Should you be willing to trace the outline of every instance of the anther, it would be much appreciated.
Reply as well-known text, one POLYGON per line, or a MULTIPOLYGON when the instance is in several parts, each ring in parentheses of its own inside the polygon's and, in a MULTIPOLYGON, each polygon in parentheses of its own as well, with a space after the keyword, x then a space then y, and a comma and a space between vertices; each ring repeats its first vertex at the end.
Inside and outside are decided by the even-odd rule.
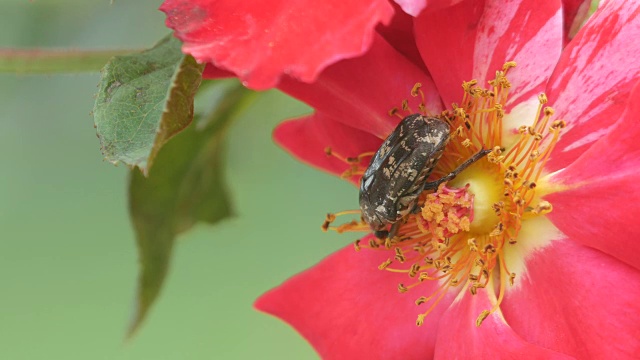
POLYGON ((505 204, 502 200, 498 202, 492 204, 492 208, 497 216, 500 216, 504 208, 505 204))
POLYGON ((323 232, 327 232, 330 225, 336 219, 336 215, 331 213, 328 213, 325 218, 325 220, 321 228, 323 232))
POLYGON ((421 83, 416 83, 413 87, 410 93, 411 93, 411 96, 415 97, 419 95, 419 91, 422 85, 421 83))
POLYGON ((469 247, 470 251, 475 252, 479 251, 478 250, 476 240, 475 238, 471 238, 467 240, 467 244, 469 247))
MULTIPOLYGON (((482 275, 487 279, 489 279, 490 274, 488 270, 485 268, 484 267, 481 271, 482 275)), ((478 287, 484 288, 485 286, 485 284, 479 284, 478 287)))
POLYGON ((413 278, 414 277, 415 277, 420 270, 420 266, 417 264, 413 264, 411 267, 411 268, 408 275, 413 278))
POLYGON ((555 110, 553 108, 549 107, 545 107, 544 110, 544 114, 547 116, 551 116, 555 114, 555 110))
POLYGON ((477 85, 478 81, 475 79, 473 79, 467 82, 463 81, 462 88, 463 86, 463 89, 467 90, 471 88, 476 85, 477 85))
POLYGON ((476 97, 482 94, 483 90, 479 88, 475 88, 471 89, 471 95, 475 97, 476 97))
POLYGON ((406 288, 401 282, 399 285, 398 283, 398 291, 401 293, 406 293, 408 290, 407 286, 406 288))
POLYGON ((391 263, 392 265, 392 260, 390 259, 388 259, 381 264, 378 267, 379 270, 383 270, 387 268, 391 263))
POLYGON ((516 62, 514 61, 508 61, 503 65, 502 69, 504 72, 506 74, 510 68, 516 67, 516 62))
POLYGON ((533 150, 529 155, 530 160, 532 161, 536 160, 539 156, 540 154, 538 150, 533 150))
POLYGON ((548 99, 545 93, 542 93, 538 95, 538 99, 541 105, 542 104, 546 104, 548 101, 548 99))
POLYGON ((424 254, 426 251, 426 249, 421 245, 414 245, 412 249, 420 254, 424 254))
POLYGON ((496 252, 496 251, 495 247, 491 244, 487 244, 483 249, 483 253, 490 254, 492 254, 496 252))
POLYGON ((486 310, 485 310, 481 312, 476 321, 476 325, 477 327, 481 326, 481 325, 486 318, 490 315, 490 311, 486 310))
POLYGON ((519 206, 524 206, 525 204, 525 200, 520 197, 515 197, 514 199, 514 203, 519 206))
POLYGON ((542 200, 531 212, 534 214, 544 214, 548 213, 552 211, 552 204, 547 201, 542 200))

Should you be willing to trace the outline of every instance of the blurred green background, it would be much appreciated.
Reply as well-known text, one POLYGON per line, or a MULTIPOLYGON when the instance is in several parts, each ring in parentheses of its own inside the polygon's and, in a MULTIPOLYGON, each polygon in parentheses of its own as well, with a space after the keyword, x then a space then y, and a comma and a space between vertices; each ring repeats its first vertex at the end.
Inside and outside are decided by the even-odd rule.
MULTIPOLYGON (((310 346, 286 324, 252 309, 252 303, 257 296, 352 241, 353 237, 322 233, 319 229, 326 212, 357 207, 357 191, 351 185, 295 161, 271 141, 271 130, 280 120, 309 112, 308 108, 274 91, 264 93, 231 129, 227 165, 227 178, 237 215, 215 227, 200 225, 179 239, 168 278, 162 294, 137 336, 129 343, 123 341, 131 312, 137 274, 137 255, 126 203, 126 169, 103 162, 90 113, 99 76, 95 74, 42 76, 0 74, 0 288, 0 359, 312 359, 317 357, 310 346)), ((148 48, 169 31, 164 26, 164 15, 156 10, 162 1, 110 0, 45 1, 41 0, 0 0, 0 47, 127 48, 148 48)))

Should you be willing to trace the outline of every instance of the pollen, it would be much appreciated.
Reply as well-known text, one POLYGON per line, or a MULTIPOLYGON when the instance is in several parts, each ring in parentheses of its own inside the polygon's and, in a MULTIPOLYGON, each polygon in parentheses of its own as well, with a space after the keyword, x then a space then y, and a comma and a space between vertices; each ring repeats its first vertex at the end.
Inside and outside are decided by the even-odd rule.
MULTIPOLYGON (((496 291, 491 307, 477 314, 477 326, 499 309, 507 288, 515 283, 517 275, 509 270, 505 256, 516 256, 517 252, 507 252, 508 247, 516 246, 523 223, 553 211, 553 204, 541 198, 544 168, 566 124, 563 120, 553 118, 555 111, 546 104, 550 101, 545 94, 539 94, 537 113, 530 119, 518 119, 519 126, 511 124, 507 104, 512 86, 508 78, 509 71, 516 66, 515 62, 507 62, 488 83, 488 88, 482 88, 476 79, 462 83, 461 102, 452 104, 450 110, 438 115, 450 124, 450 140, 429 179, 439 179, 450 173, 466 160, 483 149, 491 149, 490 153, 459 174, 455 179, 441 185, 434 191, 426 191, 420 194, 415 211, 411 211, 395 224, 396 232, 385 238, 371 237, 365 243, 357 243, 357 249, 391 252, 389 258, 378 266, 380 270, 397 273, 399 277, 398 291, 407 295, 417 293, 416 305, 424 310, 418 310, 416 325, 422 325, 427 317, 449 291, 467 292, 474 296, 486 291, 496 291), (433 293, 425 294, 420 291, 421 285, 428 281, 436 281, 438 285, 433 293)), ((323 225, 323 230, 348 231, 371 231, 361 217, 338 226, 330 226, 336 217, 329 214, 323 225)), ((365 159, 372 154, 361 154, 353 158, 345 158, 329 151, 327 153, 342 159, 347 166, 344 177, 362 174, 366 168, 365 159)), ((423 100, 417 107, 424 112, 424 95, 418 83, 411 91, 411 96, 423 100)), ((395 109, 389 113, 402 118, 401 111, 411 111, 409 101, 403 101, 401 110, 395 109)))
POLYGON ((442 241, 460 232, 469 231, 469 227, 471 222, 471 218, 473 196, 466 191, 467 187, 456 189, 449 189, 442 183, 436 191, 427 195, 421 212, 422 219, 416 218, 422 229, 426 229, 431 233, 436 235, 437 239, 442 241))

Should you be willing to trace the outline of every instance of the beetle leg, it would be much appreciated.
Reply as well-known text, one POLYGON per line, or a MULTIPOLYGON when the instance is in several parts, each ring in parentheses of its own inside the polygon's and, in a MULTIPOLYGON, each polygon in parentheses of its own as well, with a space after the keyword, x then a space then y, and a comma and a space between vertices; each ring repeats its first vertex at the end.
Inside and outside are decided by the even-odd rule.
POLYGON ((400 226, 400 220, 392 225, 388 234, 388 238, 391 239, 395 236, 400 226))
POLYGON ((388 239, 386 238, 392 239, 396 234, 398 230, 400 225, 400 221, 397 222, 392 224, 392 225, 389 231, 383 230, 374 231, 374 236, 379 239, 381 240, 388 239))
POLYGON ((474 155, 463 163, 450 173, 437 180, 430 182, 426 182, 422 190, 432 190, 437 189, 440 184, 447 181, 451 180, 456 177, 459 173, 463 171, 469 166, 480 159, 485 156, 493 150, 490 149, 483 149, 474 155))
POLYGON ((379 231, 374 231, 374 233, 375 237, 381 240, 382 240, 388 237, 389 235, 389 231, 383 230, 377 230, 379 231))
POLYGON ((421 211, 421 207, 420 207, 416 204, 415 203, 411 211, 412 214, 416 214, 420 212, 421 211))

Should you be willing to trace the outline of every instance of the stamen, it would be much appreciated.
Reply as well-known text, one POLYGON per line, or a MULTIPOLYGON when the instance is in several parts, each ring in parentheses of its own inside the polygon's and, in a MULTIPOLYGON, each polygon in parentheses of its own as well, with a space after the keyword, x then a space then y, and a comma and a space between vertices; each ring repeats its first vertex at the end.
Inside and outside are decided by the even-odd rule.
POLYGON ((483 321, 489 316, 491 312, 487 310, 485 310, 481 312, 476 321, 476 326, 479 327, 480 327, 483 321))
POLYGON ((409 106, 408 101, 406 99, 402 101, 402 110, 409 113, 413 113, 413 112, 409 106))
POLYGON ((325 155, 334 157, 350 166, 350 168, 346 170, 341 174, 341 178, 346 179, 350 178, 357 175, 363 175, 366 169, 366 165, 361 161, 367 157, 372 157, 376 152, 368 152, 362 153, 355 157, 345 157, 336 152, 330 147, 325 147, 325 155))
POLYGON ((338 216, 342 216, 352 214, 361 214, 361 210, 346 210, 334 214, 330 213, 327 214, 321 228, 323 232, 330 230, 335 231, 339 233, 348 232, 358 232, 365 231, 369 229, 368 225, 361 219, 359 221, 353 220, 347 223, 336 226, 330 226, 336 219, 338 216))
MULTIPOLYGON (((514 284, 516 273, 509 271, 505 257, 507 247, 517 243, 523 221, 550 213, 553 209, 552 204, 539 198, 538 181, 566 123, 552 118, 555 112, 552 107, 547 106, 548 100, 546 94, 539 94, 537 111, 529 126, 521 126, 508 150, 503 147, 503 123, 511 85, 507 75, 516 62, 506 62, 486 89, 479 87, 477 79, 462 83, 462 101, 439 115, 450 124, 450 141, 432 173, 434 179, 449 173, 482 149, 493 149, 488 155, 461 173, 452 182, 442 184, 434 191, 426 191, 419 195, 417 211, 410 213, 393 225, 397 231, 394 237, 381 239, 372 236, 365 245, 356 240, 354 246, 357 251, 363 248, 381 251, 393 251, 393 255, 377 267, 381 270, 399 274, 411 279, 411 283, 398 285, 398 292, 418 291, 424 281, 438 281, 439 285, 433 293, 422 295, 415 300, 416 305, 429 304, 428 309, 417 316, 416 325, 422 325, 426 316, 432 311, 448 292, 459 286, 474 295, 482 291, 493 291, 493 281, 497 281, 497 295, 492 302, 492 308, 479 313, 475 324, 479 327, 486 318, 498 310, 508 287, 514 284), (476 207, 478 201, 482 201, 482 206, 476 207)), ((360 218, 338 226, 331 226, 337 216, 360 213, 358 210, 327 215, 321 229, 340 232, 355 231, 370 232, 369 226, 360 218)), ((343 161, 351 167, 342 175, 346 177, 362 174, 365 170, 364 159, 374 153, 361 154, 355 157, 343 157, 328 149, 326 153, 343 161)), ((425 115, 425 97, 420 83, 411 88, 411 97, 420 97, 419 109, 425 115)), ((407 98, 402 103, 401 111, 393 107, 388 115, 402 117, 401 112, 411 111, 407 98)))
MULTIPOLYGON (((420 101, 417 105, 418 109, 418 113, 428 117, 434 116, 429 111, 426 106, 425 95, 421 88, 423 84, 419 83, 415 83, 410 92, 411 97, 420 97, 420 101)), ((391 116, 396 116, 401 119, 403 119, 407 116, 411 115, 415 113, 412 109, 409 104, 409 99, 403 99, 401 105, 401 109, 404 114, 401 114, 399 110, 395 107, 389 110, 388 114, 391 116)))

